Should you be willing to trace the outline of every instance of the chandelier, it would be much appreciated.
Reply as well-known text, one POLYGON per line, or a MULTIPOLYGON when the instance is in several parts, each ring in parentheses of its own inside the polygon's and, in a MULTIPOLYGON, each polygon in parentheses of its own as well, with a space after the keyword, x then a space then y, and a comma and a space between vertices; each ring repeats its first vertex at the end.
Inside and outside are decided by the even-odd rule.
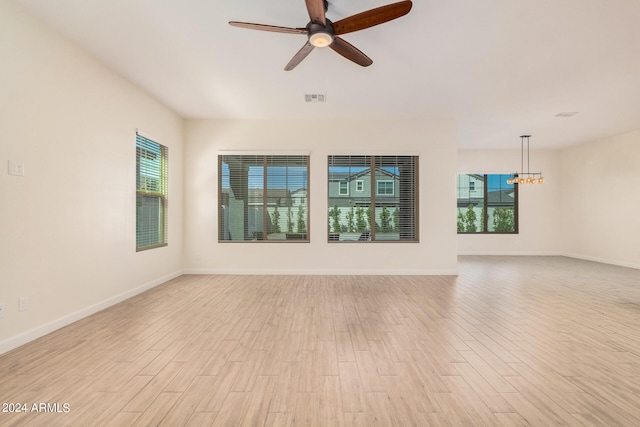
POLYGON ((529 143, 529 139, 532 135, 521 135, 521 171, 513 173, 511 177, 507 179, 507 184, 540 184, 544 182, 544 179, 541 172, 530 172, 529 165, 530 154, 529 143), (524 168, 524 144, 526 138, 527 151, 526 155, 527 165, 527 169, 525 173, 524 168))

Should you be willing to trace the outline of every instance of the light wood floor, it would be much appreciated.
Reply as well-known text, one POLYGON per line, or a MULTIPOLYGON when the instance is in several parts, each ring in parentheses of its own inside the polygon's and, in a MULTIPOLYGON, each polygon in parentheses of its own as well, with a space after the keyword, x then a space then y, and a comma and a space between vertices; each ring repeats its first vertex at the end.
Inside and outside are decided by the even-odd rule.
POLYGON ((0 397, 3 403, 48 403, 69 404, 69 413, 0 414, 0 425, 146 426, 153 425, 180 426, 301 426, 440 426, 548 426, 553 425, 640 426, 640 271, 555 257, 461 257, 459 277, 370 276, 184 276, 6 354, 0 357, 0 397))

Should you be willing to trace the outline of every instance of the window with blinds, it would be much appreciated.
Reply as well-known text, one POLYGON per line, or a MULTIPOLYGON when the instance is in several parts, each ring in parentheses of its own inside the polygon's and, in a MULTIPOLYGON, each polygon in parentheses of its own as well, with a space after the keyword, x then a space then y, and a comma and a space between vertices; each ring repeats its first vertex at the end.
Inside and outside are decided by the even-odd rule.
POLYGON ((309 242, 309 216, 308 181, 309 155, 234 155, 219 155, 219 203, 219 242, 309 242))
POLYGON ((329 242, 348 242, 391 241, 418 242, 418 156, 365 156, 335 155, 328 157, 328 238, 329 242))
POLYGON ((168 163, 168 148, 137 133, 136 138, 136 250, 141 251, 167 245, 168 183, 167 177, 168 163))

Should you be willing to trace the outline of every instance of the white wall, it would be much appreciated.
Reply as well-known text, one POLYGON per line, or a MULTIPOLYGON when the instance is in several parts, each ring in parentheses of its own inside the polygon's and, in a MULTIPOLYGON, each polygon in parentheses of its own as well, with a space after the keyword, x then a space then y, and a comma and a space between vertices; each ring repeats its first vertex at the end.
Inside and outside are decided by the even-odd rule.
POLYGON ((570 256, 636 268, 640 268, 640 191, 638 187, 640 180, 640 130, 573 147, 563 150, 561 155, 562 163, 561 177, 563 206, 562 220, 563 240, 563 251, 570 256))
POLYGON ((0 320, 0 353, 108 305, 174 275, 182 267, 182 119, 126 81, 112 73, 81 50, 38 23, 9 2, 0 2, 0 303, 6 304, 5 318, 0 320), (169 247, 139 253, 135 252, 135 128, 157 137, 157 141, 169 147, 169 219, 169 247), (7 172, 8 159, 23 162, 25 177, 9 176, 7 172), (28 310, 18 312, 18 299, 28 297, 28 310))
MULTIPOLYGON (((461 255, 554 255, 560 253, 562 247, 560 234, 561 202, 560 151, 538 150, 531 150, 530 172, 542 172, 546 182, 541 185, 521 185, 519 191, 519 234, 492 234, 458 235, 458 250, 461 255)), ((458 173, 512 173, 521 168, 521 151, 517 150, 459 150, 458 155, 458 173)))
POLYGON ((408 120, 403 121, 250 121, 192 120, 185 123, 185 268, 191 272, 239 273, 398 274, 452 274, 457 271, 455 213, 455 193, 453 185, 442 185, 454 182, 457 152, 455 123, 451 121, 408 120), (309 183, 310 213, 310 243, 218 243, 217 226, 217 157, 221 150, 285 150, 310 152, 310 179, 309 183), (327 243, 327 155, 354 154, 420 154, 420 243, 341 244, 327 243))

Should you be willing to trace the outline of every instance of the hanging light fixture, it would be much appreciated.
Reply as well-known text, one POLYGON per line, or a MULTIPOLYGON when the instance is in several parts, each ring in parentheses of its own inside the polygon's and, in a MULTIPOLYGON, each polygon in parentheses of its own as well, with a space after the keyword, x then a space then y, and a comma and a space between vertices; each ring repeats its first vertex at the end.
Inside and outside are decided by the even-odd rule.
POLYGON ((513 173, 511 177, 507 179, 507 184, 540 184, 544 182, 544 179, 541 172, 530 172, 529 166, 530 164, 530 150, 529 139, 532 135, 521 135, 521 171, 513 173), (527 169, 525 173, 524 168, 524 144, 526 138, 527 150, 526 156, 527 162, 527 169))

